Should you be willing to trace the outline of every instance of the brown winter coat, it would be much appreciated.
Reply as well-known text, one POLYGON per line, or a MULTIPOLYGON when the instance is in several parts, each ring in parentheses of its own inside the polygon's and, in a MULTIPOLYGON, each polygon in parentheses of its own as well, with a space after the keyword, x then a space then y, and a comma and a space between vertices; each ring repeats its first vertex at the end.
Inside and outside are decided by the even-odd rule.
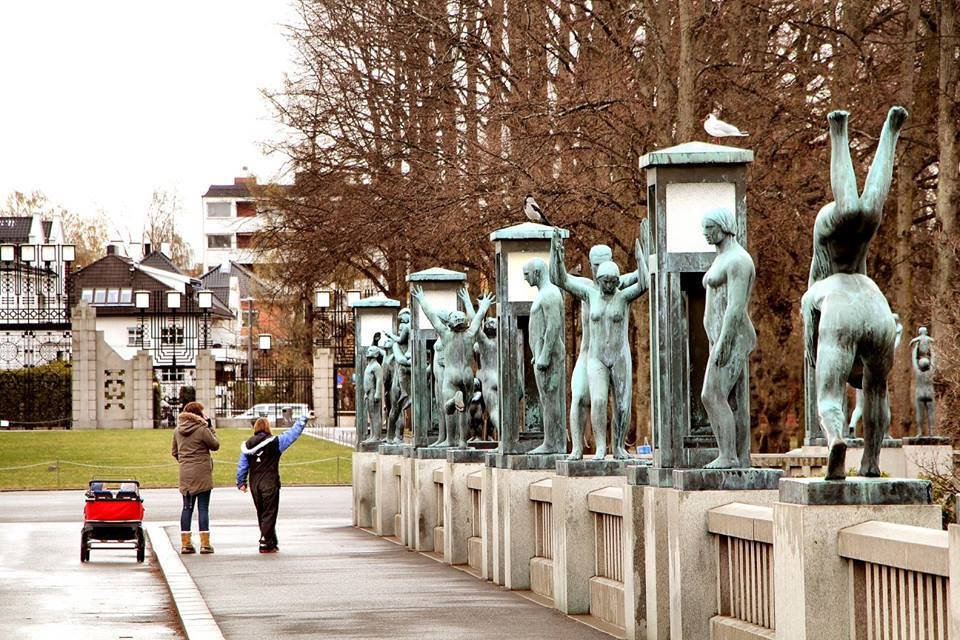
POLYGON ((213 489, 213 460, 210 452, 218 450, 220 445, 214 429, 208 426, 204 417, 189 413, 180 413, 173 435, 172 454, 179 462, 179 488, 181 493, 194 495, 213 489))

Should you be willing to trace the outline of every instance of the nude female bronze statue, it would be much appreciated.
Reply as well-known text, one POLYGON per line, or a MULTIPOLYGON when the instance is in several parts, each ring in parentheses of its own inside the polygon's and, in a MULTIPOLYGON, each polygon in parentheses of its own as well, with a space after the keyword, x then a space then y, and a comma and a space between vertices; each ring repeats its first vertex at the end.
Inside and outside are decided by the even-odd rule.
POLYGON ((811 368, 816 400, 816 415, 829 447, 827 479, 843 479, 846 447, 844 410, 846 381, 863 391, 864 438, 865 446, 859 474, 870 477, 879 476, 880 445, 889 427, 890 416, 887 389, 887 376, 892 366, 896 330, 893 315, 885 298, 874 282, 866 276, 866 259, 870 244, 882 220, 883 206, 892 181, 894 152, 900 131, 908 115, 905 109, 896 105, 890 109, 861 195, 858 191, 847 135, 848 112, 835 110, 828 115, 831 144, 831 183, 834 199, 820 210, 815 221, 813 248, 808 290, 801 302, 805 328, 805 360, 811 368))
POLYGON ((717 248, 716 257, 702 279, 706 293, 703 323, 710 345, 710 352, 701 393, 701 399, 718 442, 719 456, 705 468, 734 468, 750 466, 750 450, 738 450, 738 443, 750 442, 745 436, 750 430, 749 417, 743 411, 738 419, 730 405, 730 398, 734 388, 744 377, 749 356, 756 344, 757 335, 749 315, 748 305, 755 280, 755 267, 751 256, 736 240, 736 216, 729 208, 714 208, 703 215, 702 225, 705 239, 717 248))
MULTIPOLYGON (((626 431, 630 421, 632 405, 632 366, 628 341, 629 305, 648 289, 648 277, 646 259, 646 232, 643 224, 640 232, 645 244, 638 240, 635 245, 635 255, 638 263, 637 282, 621 290, 619 268, 611 261, 602 262, 597 269, 597 282, 569 278, 564 265, 564 252, 559 230, 555 230, 552 238, 550 276, 553 283, 590 304, 589 334, 590 338, 587 367, 591 402, 591 419, 597 444, 596 459, 604 459, 607 449, 606 429, 607 421, 607 404, 612 390, 614 401, 614 411, 612 427, 613 455, 615 459, 626 459, 630 457, 625 448, 626 431)), ((569 459, 581 459, 583 454, 575 449, 569 459)))
MULTIPOLYGON (((473 393, 473 385, 474 375, 471 363, 473 355, 473 345, 486 313, 495 299, 492 295, 486 294, 480 298, 477 312, 472 322, 468 324, 465 314, 459 311, 449 312, 448 321, 444 323, 429 303, 421 287, 415 287, 411 294, 418 303, 442 341, 444 364, 442 387, 443 414, 450 416, 456 415, 458 419, 457 447, 467 448, 469 424, 467 410, 469 400, 473 393)), ((448 423, 446 438, 439 446, 450 446, 453 437, 452 430, 448 423)))
POLYGON ((933 338, 929 337, 927 327, 920 327, 918 331, 919 335, 911 340, 911 359, 915 377, 915 409, 917 432, 917 436, 931 435, 936 427, 935 415, 933 378, 935 367, 935 361, 932 348, 933 338))

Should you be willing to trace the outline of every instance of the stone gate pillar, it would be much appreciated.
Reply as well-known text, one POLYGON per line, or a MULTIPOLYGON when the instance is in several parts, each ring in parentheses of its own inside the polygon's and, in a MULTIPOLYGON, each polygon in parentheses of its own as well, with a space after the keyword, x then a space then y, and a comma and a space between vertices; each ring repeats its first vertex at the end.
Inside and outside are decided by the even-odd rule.
POLYGON ((312 394, 316 423, 321 426, 331 426, 335 424, 334 405, 334 360, 333 349, 325 347, 314 348, 313 355, 313 375, 312 394))
POLYGON ((97 404, 99 390, 97 384, 97 347, 96 310, 85 302, 81 301, 73 310, 71 316, 72 350, 71 360, 72 414, 72 429, 97 429, 97 404))
POLYGON ((197 401, 203 405, 208 415, 213 416, 216 400, 216 359, 208 348, 197 352, 194 384, 197 401))
POLYGON ((144 429, 153 428, 153 369, 152 360, 148 352, 144 350, 138 350, 131 362, 133 387, 132 391, 133 413, 132 420, 134 429, 144 429))

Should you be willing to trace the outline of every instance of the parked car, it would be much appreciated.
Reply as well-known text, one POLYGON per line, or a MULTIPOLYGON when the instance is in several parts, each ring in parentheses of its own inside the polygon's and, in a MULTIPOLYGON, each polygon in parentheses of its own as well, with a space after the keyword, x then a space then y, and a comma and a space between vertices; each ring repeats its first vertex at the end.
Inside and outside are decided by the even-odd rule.
POLYGON ((265 417, 270 421, 271 425, 277 425, 281 427, 285 427, 290 426, 297 417, 309 414, 310 410, 307 404, 301 403, 261 403, 236 416, 237 419, 246 419, 252 422, 261 417, 265 417))

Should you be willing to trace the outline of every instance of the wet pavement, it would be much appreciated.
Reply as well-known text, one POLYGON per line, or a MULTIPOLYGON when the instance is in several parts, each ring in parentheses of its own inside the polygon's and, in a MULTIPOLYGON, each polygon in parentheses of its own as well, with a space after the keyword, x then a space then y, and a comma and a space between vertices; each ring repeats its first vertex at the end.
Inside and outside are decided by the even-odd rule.
MULTIPOLYGON (((350 526, 350 488, 317 488, 313 519, 291 518, 285 502, 291 490, 283 489, 278 530, 281 553, 260 555, 257 550, 258 532, 253 522, 220 524, 216 529, 215 556, 181 556, 226 638, 240 640, 268 638, 404 639, 431 640, 469 638, 525 640, 606 639, 610 637, 520 596, 350 526)), ((177 544, 176 526, 167 528, 172 543, 177 544)))
MULTIPOLYGON (((259 555, 255 513, 250 496, 229 488, 215 489, 211 503, 213 555, 179 556, 226 638, 239 640, 271 638, 416 639, 480 638, 521 640, 610 639, 607 635, 496 586, 350 526, 351 491, 349 487, 285 487, 282 492, 278 530, 281 552, 259 555)), ((53 638, 60 640, 79 638, 178 638, 180 632, 170 597, 149 551, 145 564, 137 565, 133 550, 92 552, 91 563, 80 565, 79 554, 82 491, 0 493, 0 639, 53 638)), ((145 490, 146 523, 163 525, 173 547, 179 549, 179 494, 174 490, 145 490)))
MULTIPOLYGON (((90 563, 80 564, 80 522, 36 522, 26 524, 0 523, 0 637, 6 640, 37 639, 173 639, 181 637, 179 623, 162 576, 154 564, 149 549, 145 563, 137 563, 135 549, 91 550, 90 563)), ((7 518, 10 512, 0 506, 7 518)), ((5 495, 0 494, 1 506, 5 495)))

